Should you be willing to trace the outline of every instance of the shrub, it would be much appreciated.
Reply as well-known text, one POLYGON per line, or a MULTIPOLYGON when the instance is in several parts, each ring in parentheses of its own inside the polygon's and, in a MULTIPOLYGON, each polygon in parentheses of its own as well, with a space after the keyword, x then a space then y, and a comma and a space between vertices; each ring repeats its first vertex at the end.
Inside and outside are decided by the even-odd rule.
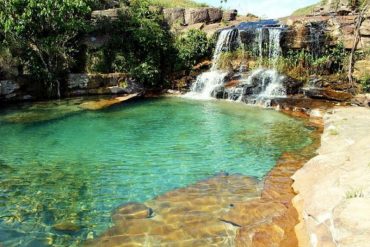
POLYGON ((200 30, 193 29, 188 32, 178 36, 176 39, 175 46, 177 50, 178 54, 178 60, 176 69, 189 69, 193 67, 197 63, 201 60, 207 58, 211 57, 213 47, 214 47, 214 39, 208 39, 206 33, 200 30))

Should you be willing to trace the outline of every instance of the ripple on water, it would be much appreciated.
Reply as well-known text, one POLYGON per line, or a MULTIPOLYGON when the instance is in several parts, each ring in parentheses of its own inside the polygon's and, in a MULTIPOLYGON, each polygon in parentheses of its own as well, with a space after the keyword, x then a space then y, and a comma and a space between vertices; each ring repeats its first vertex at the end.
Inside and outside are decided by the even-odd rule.
POLYGON ((273 111, 263 110, 239 104, 213 101, 194 102, 183 99, 156 99, 129 103, 109 109, 94 112, 65 110, 75 107, 78 103, 59 103, 40 107, 32 105, 16 110, 9 110, 0 113, 0 144, 1 148, 0 165, 0 242, 7 246, 34 244, 55 245, 78 245, 88 237, 96 236, 112 225, 111 216, 112 210, 123 203, 132 202, 143 202, 174 189, 183 187, 213 176, 221 171, 251 176, 261 179, 272 168, 283 151, 300 149, 310 143, 309 130, 299 121, 273 111), (45 112, 45 107, 57 117, 59 109, 64 116, 41 121, 7 121, 11 115, 22 116, 23 112, 45 112))

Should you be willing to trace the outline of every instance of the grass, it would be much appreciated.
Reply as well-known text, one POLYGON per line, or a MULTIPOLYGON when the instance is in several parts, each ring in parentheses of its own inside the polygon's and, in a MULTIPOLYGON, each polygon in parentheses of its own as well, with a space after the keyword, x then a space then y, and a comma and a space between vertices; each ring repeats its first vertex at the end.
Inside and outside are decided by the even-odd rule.
POLYGON ((150 0, 150 2, 154 5, 155 5, 167 8, 176 8, 174 7, 181 8, 193 8, 204 7, 208 7, 208 5, 204 3, 198 3, 191 0, 150 0))
POLYGON ((307 15, 312 14, 312 13, 316 7, 317 7, 321 4, 319 3, 317 4, 310 5, 306 7, 305 7, 295 10, 292 14, 292 16, 303 16, 307 15))
POLYGON ((356 189, 352 189, 346 192, 346 199, 359 198, 363 198, 364 196, 363 190, 360 188, 354 188, 356 189))

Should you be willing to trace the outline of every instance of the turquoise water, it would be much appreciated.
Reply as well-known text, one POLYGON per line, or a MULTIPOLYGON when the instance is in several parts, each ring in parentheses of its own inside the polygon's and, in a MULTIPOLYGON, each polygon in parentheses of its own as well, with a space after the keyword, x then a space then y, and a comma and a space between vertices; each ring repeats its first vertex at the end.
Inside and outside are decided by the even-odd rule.
POLYGON ((34 105, 0 111, 0 243, 6 246, 56 246, 79 245, 84 239, 95 237, 111 225, 110 217, 112 210, 121 204, 134 201, 142 202, 172 189, 185 186, 221 172, 236 173, 253 176, 261 179, 271 169, 282 152, 299 149, 311 143, 309 136, 310 131, 302 122, 271 110, 265 110, 236 103, 213 101, 193 101, 176 98, 172 99, 155 99, 129 103, 99 111, 82 111, 74 101, 34 105), (69 226, 62 229, 56 226, 64 224, 69 226))

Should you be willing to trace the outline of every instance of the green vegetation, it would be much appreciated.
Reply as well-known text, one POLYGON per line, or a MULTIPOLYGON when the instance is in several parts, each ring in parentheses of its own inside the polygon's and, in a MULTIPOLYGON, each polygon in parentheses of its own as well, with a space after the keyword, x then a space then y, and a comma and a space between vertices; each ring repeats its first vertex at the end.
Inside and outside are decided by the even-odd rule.
POLYGON ((320 3, 316 4, 310 5, 306 7, 305 7, 295 10, 292 14, 292 16, 302 16, 312 14, 312 13, 316 7, 320 6, 320 3))
POLYGON ((203 3, 198 3, 194 1, 190 0, 150 0, 150 3, 159 6, 169 8, 191 8, 204 7, 208 7, 208 5, 203 3))
POLYGON ((19 58, 24 68, 34 79, 43 83, 43 88, 48 96, 54 96, 59 94, 59 86, 62 81, 63 75, 74 62, 73 55, 76 50, 77 39, 79 34, 86 28, 86 16, 90 13, 90 8, 86 1, 78 0, 72 0, 66 1, 62 0, 48 1, 24 0, 5 0, 0 8, 0 32, 3 36, 2 47, 7 47, 11 53, 19 58))
POLYGON ((178 52, 177 69, 181 70, 182 69, 190 69, 197 63, 203 59, 212 56, 212 49, 214 45, 214 40, 209 40, 205 32, 198 30, 190 30, 190 32, 179 35, 176 39, 175 45, 178 52))
POLYGON ((353 188, 346 192, 346 196, 345 194, 346 199, 359 198, 360 198, 364 197, 363 189, 361 188, 353 188))
MULTIPOLYGON (((189 34, 176 37, 169 31, 164 22, 163 16, 159 9, 151 8, 153 2, 144 0, 120 1, 122 5, 127 4, 117 19, 102 18, 95 21, 88 20, 93 9, 104 7, 104 1, 98 0, 68 0, 44 1, 28 0, 6 0, 0 7, 0 67, 0 78, 9 77, 9 67, 16 66, 34 81, 41 83, 42 96, 55 97, 60 96, 60 90, 66 87, 66 76, 70 73, 102 73, 121 72, 142 83, 147 87, 161 87, 165 84, 168 77, 180 69, 190 70, 193 65, 205 58, 210 56, 213 43, 209 41, 204 33, 200 31, 190 31, 189 34), (103 46, 93 47, 83 45, 86 36, 101 37, 106 37, 103 46)), ((191 4, 191 1, 180 1, 184 4, 191 4)), ((164 0, 157 4, 165 5, 164 0)))

